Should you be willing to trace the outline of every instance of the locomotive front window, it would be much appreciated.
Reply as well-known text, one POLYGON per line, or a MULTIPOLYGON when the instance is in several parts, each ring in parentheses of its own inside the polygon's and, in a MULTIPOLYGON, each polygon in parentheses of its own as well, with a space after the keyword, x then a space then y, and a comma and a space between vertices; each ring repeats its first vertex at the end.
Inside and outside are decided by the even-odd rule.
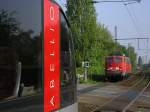
POLYGON ((112 63, 113 59, 114 58, 111 57, 107 58, 107 63, 112 63))
POLYGON ((115 57, 113 61, 116 63, 118 63, 122 62, 122 58, 116 57, 115 57))
POLYGON ((30 95, 33 95, 37 93, 41 90, 42 86, 42 57, 41 55, 42 49, 41 22, 41 0, 11 0, 13 1, 7 0, 0 0, 0 89, 0 101, 4 101, 5 100, 14 98, 16 99, 19 97, 30 95))

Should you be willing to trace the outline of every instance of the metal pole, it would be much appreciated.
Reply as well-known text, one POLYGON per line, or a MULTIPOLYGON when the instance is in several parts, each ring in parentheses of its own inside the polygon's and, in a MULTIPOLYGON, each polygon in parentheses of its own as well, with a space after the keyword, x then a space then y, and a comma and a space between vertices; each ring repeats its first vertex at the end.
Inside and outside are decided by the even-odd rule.
POLYGON ((131 45, 132 44, 128 43, 128 49, 129 59, 130 57, 130 49, 131 45))
POLYGON ((84 81, 87 82, 87 68, 85 66, 84 71, 84 81))
POLYGON ((138 50, 139 48, 139 38, 138 40, 138 50))
POLYGON ((107 2, 114 3, 112 2, 117 3, 122 3, 120 2, 129 3, 138 2, 139 3, 142 1, 140 0, 124 0, 126 1, 118 0, 108 0, 106 1, 102 0, 100 1, 94 0, 91 2, 89 3, 103 3, 107 2))
POLYGON ((115 26, 115 41, 117 44, 117 26, 115 26))

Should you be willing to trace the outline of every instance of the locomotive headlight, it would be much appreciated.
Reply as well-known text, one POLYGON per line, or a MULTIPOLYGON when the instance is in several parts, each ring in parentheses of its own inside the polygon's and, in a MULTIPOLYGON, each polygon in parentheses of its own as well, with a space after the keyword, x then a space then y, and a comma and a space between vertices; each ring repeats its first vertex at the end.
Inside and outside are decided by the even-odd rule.
POLYGON ((116 70, 119 70, 119 67, 116 67, 116 70))
POLYGON ((114 68, 110 67, 106 70, 112 70, 114 68))

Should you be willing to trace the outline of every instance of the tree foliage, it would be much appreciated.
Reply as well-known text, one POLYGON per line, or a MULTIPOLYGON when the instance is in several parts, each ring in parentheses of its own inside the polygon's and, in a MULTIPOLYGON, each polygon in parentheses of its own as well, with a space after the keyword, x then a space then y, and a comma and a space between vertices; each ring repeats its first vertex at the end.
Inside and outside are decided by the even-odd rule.
MULTIPOLYGON (((16 60, 21 62, 21 83, 24 83, 26 87, 31 85, 35 87, 43 85, 42 84, 42 82, 38 79, 41 79, 42 67, 42 34, 38 35, 33 35, 34 32, 33 31, 34 29, 26 31, 20 27, 20 25, 19 21, 16 17, 16 13, 7 11, 8 10, 0 10, 0 49, 3 54, 1 57, 6 56, 4 59, 10 62, 5 63, 8 64, 11 62, 8 60, 16 60), (11 55, 13 52, 15 56, 11 55), (17 57, 16 58, 16 59, 13 58, 17 57)), ((3 61, 7 62, 5 60, 3 61)), ((2 59, 4 58, 0 58, 2 59)), ((16 65, 16 62, 15 63, 16 65)))
POLYGON ((9 12, 6 10, 0 10, 0 47, 8 47, 14 49, 17 54, 19 58, 19 62, 20 61, 25 65, 29 65, 37 62, 33 62, 33 59, 34 61, 36 57, 37 58, 36 54, 41 50, 41 45, 36 45, 39 44, 41 41, 41 36, 39 35, 33 37, 32 35, 33 31, 31 30, 27 31, 23 31, 20 27, 20 23, 19 22, 15 17, 15 13, 13 12, 9 12), (37 46, 40 46, 39 50, 37 52, 37 46), (40 42, 37 41, 40 40, 40 42))
POLYGON ((127 48, 114 41, 112 36, 111 34, 105 25, 101 24, 96 21, 96 14, 94 6, 91 2, 93 0, 67 0, 67 15, 69 19, 69 23, 70 22, 73 35, 74 42, 75 44, 75 52, 77 71, 79 74, 82 70, 81 66, 82 61, 86 61, 85 60, 90 62, 89 74, 100 74, 104 73, 105 59, 105 57, 116 52, 121 53, 119 54, 124 54, 130 57, 132 63, 134 67, 136 63, 136 55, 133 47, 127 48), (129 52, 130 50, 130 54, 129 52))
POLYGON ((12 39, 11 37, 17 33, 19 29, 19 24, 13 16, 14 16, 14 13, 13 12, 9 13, 8 11, 4 10, 0 10, 0 43, 1 41, 0 46, 7 46, 11 44, 11 39, 12 39))

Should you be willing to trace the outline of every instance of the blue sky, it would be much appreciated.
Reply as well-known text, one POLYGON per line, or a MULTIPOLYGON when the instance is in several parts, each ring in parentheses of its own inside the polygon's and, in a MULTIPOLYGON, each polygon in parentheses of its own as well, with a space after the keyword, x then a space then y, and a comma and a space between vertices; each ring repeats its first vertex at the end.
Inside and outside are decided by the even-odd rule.
MULTIPOLYGON (((136 37, 145 38, 150 37, 150 0, 141 0, 141 3, 139 3, 131 4, 127 6, 129 10, 131 13, 132 17, 134 20, 137 28, 135 28, 135 26, 132 21, 125 7, 122 3, 103 3, 95 4, 96 11, 97 15, 97 22, 99 22, 102 24, 103 24, 109 29, 113 36, 114 36, 114 27, 117 26, 118 30, 118 38, 129 38, 136 37)), ((5 0, 3 4, 0 4, 0 8, 7 7, 13 10, 17 10, 18 12, 18 17, 17 17, 20 21, 24 21, 24 24, 21 26, 25 29, 29 29, 29 27, 37 32, 40 32, 40 24, 42 24, 38 21, 42 21, 38 18, 41 13, 40 7, 40 0, 38 0, 39 2, 34 2, 34 0, 28 0, 24 1, 16 0, 10 4, 8 4, 9 2, 9 0, 5 0), (16 5, 19 1, 21 5, 16 5), (37 25, 39 26, 37 29, 37 25), (30 16, 27 15, 31 14, 30 15, 30 16), (29 23, 32 22, 32 24, 29 23), (35 18, 36 16, 36 20, 35 18)), ((137 44, 138 46, 138 41, 136 40, 124 41, 118 40, 119 43, 126 46, 127 46, 129 42, 135 49, 138 49, 137 44)), ((148 43, 147 40, 141 40, 140 43, 140 48, 143 49, 150 49, 150 39, 148 43)), ((137 54, 140 55, 146 59, 146 55, 150 60, 150 52, 145 50, 145 51, 136 50, 137 54)), ((64 5, 66 0, 57 0, 59 4, 63 6, 64 5)))
MULTIPOLYGON (((129 15, 127 10, 125 6, 121 3, 100 3, 95 5, 96 10, 97 14, 97 21, 101 22, 103 24, 111 31, 112 35, 114 35, 114 26, 116 25, 118 28, 118 38, 130 38, 134 37, 143 38, 149 38, 150 36, 150 12, 149 14, 150 8, 150 0, 142 0, 141 3, 138 3, 127 5, 128 8, 135 23, 135 26, 130 16, 129 15)), ((121 44, 127 46, 129 42, 135 49, 138 49, 138 41, 136 40, 124 41, 120 40, 117 41, 121 43, 121 44)), ((143 57, 144 57, 144 61, 146 61, 148 60, 148 56, 150 56, 150 54, 148 54, 148 50, 136 50, 137 53, 143 57)), ((140 40, 139 48, 141 49, 145 49, 150 48, 149 42, 146 41, 148 40, 140 40)))
MULTIPOLYGON (((141 0, 141 3, 130 4, 128 5, 127 6, 130 12, 132 17, 130 17, 126 8, 123 4, 124 3, 103 3, 95 4, 96 11, 97 15, 97 21, 106 26, 112 34, 114 37, 114 27, 117 26, 118 32, 118 39, 121 38, 150 38, 150 0, 141 0), (134 20, 135 24, 133 22, 131 18, 134 20)), ((148 53, 150 50, 137 50, 138 48, 138 41, 136 40, 128 40, 124 41, 122 40, 118 40, 119 43, 123 45, 128 46, 128 42, 129 43, 136 49, 137 54, 143 57, 144 59, 144 61, 148 61, 150 58, 150 53, 148 53)), ((148 43, 147 40, 140 40, 139 48, 142 49, 150 49, 150 44, 149 46, 150 41, 150 39, 148 43)), ((65 2, 65 0, 57 0, 60 4, 64 4, 65 2)), ((97 0, 99 1, 101 0, 97 0)), ((104 0, 106 1, 108 0, 104 0)))

